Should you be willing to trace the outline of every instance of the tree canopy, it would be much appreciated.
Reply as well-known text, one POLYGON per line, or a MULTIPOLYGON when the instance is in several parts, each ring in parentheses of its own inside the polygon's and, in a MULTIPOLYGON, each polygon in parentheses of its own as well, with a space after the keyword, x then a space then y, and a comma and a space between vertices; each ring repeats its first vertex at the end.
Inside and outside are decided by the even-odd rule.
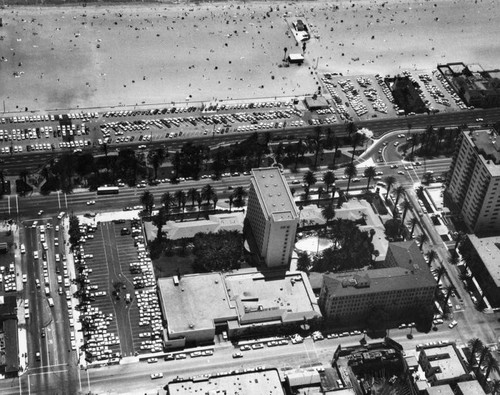
POLYGON ((371 265, 372 259, 372 255, 374 248, 370 240, 370 236, 368 232, 360 231, 355 222, 343 219, 337 219, 331 222, 326 236, 334 242, 333 246, 322 251, 322 253, 315 258, 313 264, 313 270, 318 272, 335 271, 342 271, 360 268, 371 265))
POLYGON ((195 259, 193 266, 196 270, 202 272, 221 271, 223 272, 239 268, 243 250, 243 242, 242 235, 235 231, 226 231, 224 230, 217 233, 200 233, 196 234, 193 240, 194 247, 193 252, 195 259))

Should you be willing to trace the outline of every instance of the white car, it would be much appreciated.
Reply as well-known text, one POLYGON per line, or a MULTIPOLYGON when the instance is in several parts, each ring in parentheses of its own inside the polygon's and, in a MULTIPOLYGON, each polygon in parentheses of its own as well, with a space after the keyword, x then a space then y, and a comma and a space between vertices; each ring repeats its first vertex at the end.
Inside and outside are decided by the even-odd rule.
POLYGON ((454 320, 449 324, 449 328, 452 329, 459 324, 458 323, 456 320, 454 320))
POLYGON ((96 202, 93 200, 89 201, 87 201, 86 204, 89 205, 95 205, 96 202))
POLYGON ((156 379, 163 378, 163 373, 153 373, 155 374, 151 374, 150 376, 152 380, 156 379))

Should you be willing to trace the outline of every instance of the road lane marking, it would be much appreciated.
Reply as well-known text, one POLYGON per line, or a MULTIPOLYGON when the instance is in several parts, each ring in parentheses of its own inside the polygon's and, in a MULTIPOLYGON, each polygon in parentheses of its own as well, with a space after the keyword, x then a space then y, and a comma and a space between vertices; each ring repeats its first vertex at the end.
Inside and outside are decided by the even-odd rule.
POLYGON ((46 375, 60 373, 64 373, 69 371, 68 369, 64 369, 62 370, 57 370, 45 372, 32 373, 33 376, 40 375, 46 375))
POLYGON ((63 366, 67 366, 67 364, 65 363, 63 364, 59 364, 45 365, 37 367, 34 367, 30 368, 30 371, 37 369, 50 368, 58 367, 63 366))

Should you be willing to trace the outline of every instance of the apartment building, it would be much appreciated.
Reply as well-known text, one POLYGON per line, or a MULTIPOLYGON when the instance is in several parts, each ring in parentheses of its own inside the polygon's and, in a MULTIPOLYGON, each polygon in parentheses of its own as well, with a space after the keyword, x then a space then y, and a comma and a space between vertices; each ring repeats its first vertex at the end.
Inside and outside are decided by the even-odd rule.
POLYGON ((462 132, 457 144, 458 144, 447 180, 447 190, 448 195, 458 207, 463 218, 472 233, 491 235, 500 233, 500 140, 497 132, 489 129, 484 130, 469 130, 462 132))
POLYGON ((299 214, 286 180, 278 168, 273 167, 253 169, 246 217, 249 221, 250 225, 260 256, 265 262, 268 267, 288 266, 290 262, 295 240, 296 231, 299 220, 299 214))
POLYGON ((327 274, 323 275, 323 285, 320 293, 319 304, 324 316, 335 321, 340 326, 349 326, 365 321, 374 308, 381 308, 388 313, 393 320, 410 318, 416 307, 427 306, 432 306, 437 285, 417 245, 413 240, 404 242, 390 243, 386 259, 387 268, 368 270, 364 270, 327 274))

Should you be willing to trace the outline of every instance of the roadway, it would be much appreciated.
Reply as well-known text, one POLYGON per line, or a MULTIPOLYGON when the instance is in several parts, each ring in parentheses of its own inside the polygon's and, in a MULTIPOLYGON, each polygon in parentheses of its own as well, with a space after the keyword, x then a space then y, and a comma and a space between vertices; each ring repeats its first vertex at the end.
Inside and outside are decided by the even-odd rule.
MULTIPOLYGON (((27 321, 28 360, 27 369, 20 381, 19 392, 25 394, 64 394, 73 393, 76 377, 77 361, 75 353, 71 350, 70 341, 68 312, 65 295, 59 295, 57 291, 58 287, 56 270, 55 253, 61 253, 64 249, 61 236, 59 246, 54 246, 55 228, 46 229, 45 235, 48 248, 46 258, 49 283, 44 285, 43 254, 43 249, 40 242, 40 227, 32 228, 32 221, 26 220, 20 230, 23 234, 20 239, 24 241, 26 252, 23 256, 23 272, 28 274, 28 280, 25 286, 25 296, 29 301, 30 317, 27 321), (51 296, 54 301, 54 307, 50 307, 44 290, 45 286, 49 287, 51 296), (40 257, 35 260, 33 255, 36 250, 40 257), (37 287, 36 279, 40 280, 40 287, 37 287), (38 351, 41 354, 38 361, 36 356, 38 351)), ((43 218, 38 224, 53 223, 52 219, 43 218)))
MULTIPOLYGON (((435 127, 468 124, 477 124, 475 120, 479 117, 483 118, 485 122, 490 124, 500 121, 500 107, 491 109, 481 109, 424 115, 417 115, 409 117, 374 119, 355 122, 359 128, 365 127, 373 131, 376 136, 380 135, 392 130, 407 130, 408 124, 413 128, 424 128, 430 125, 435 127)), ((203 127, 194 129, 183 124, 180 128, 170 129, 162 129, 162 134, 167 131, 183 131, 183 138, 166 139, 158 134, 149 142, 142 142, 137 139, 132 143, 109 144, 109 149, 120 148, 136 148, 143 143, 149 148, 162 145, 168 146, 169 150, 173 151, 181 147, 187 141, 212 145, 223 144, 237 141, 255 132, 233 132, 225 134, 210 134, 204 135, 203 127)), ((33 171, 38 170, 61 152, 72 152, 73 149, 57 149, 53 151, 43 151, 25 152, 2 156, 4 173, 10 176, 17 176, 21 170, 26 169, 33 171)), ((143 115, 134 117, 106 118, 92 118, 86 123, 91 133, 80 138, 90 139, 93 145, 84 149, 91 150, 96 154, 101 152, 97 142, 101 136, 100 127, 102 123, 122 120, 153 119, 164 118, 165 115, 143 115)), ((315 126, 305 125, 307 126, 282 129, 259 130, 262 134, 268 132, 275 136, 284 136, 303 137, 311 133, 315 126)), ((45 126, 46 125, 56 126, 58 122, 40 123, 4 124, 1 128, 9 130, 13 128, 45 126)), ((322 130, 330 130, 338 136, 346 136, 346 124, 341 124, 322 125, 322 130)), ((187 113, 187 116, 197 116, 204 115, 199 112, 187 113)), ((42 139, 27 141, 33 143, 46 141, 42 139)), ((12 142, 3 142, 2 146, 10 146, 12 142)), ((218 113, 230 113, 230 110, 218 113)), ((50 138, 47 142, 51 142, 54 138, 50 138)), ((311 118, 305 115, 301 118, 311 118)), ((21 143, 16 141, 16 145, 21 143)))
MULTIPOLYGON (((181 360, 165 361, 161 360, 153 365, 145 362, 130 365, 112 366, 100 369, 87 370, 88 378, 83 381, 83 390, 98 393, 125 394, 142 393, 155 394, 159 391, 170 381, 178 376, 186 378, 192 376, 250 368, 258 366, 264 366, 280 368, 291 367, 320 362, 329 367, 333 353, 339 344, 345 347, 360 345, 361 336, 327 339, 315 343, 310 339, 306 339, 304 343, 300 344, 275 347, 270 351, 267 346, 262 349, 243 352, 244 358, 234 360, 231 355, 237 350, 229 343, 216 344, 214 356, 181 360), (164 379, 151 381, 149 374, 163 372, 164 379)), ((413 332, 413 339, 407 339, 408 330, 391 330, 391 337, 402 344, 405 350, 415 350, 416 344, 444 340, 455 341, 459 344, 463 344, 468 340, 467 336, 463 337, 461 332, 456 329, 451 330, 445 325, 441 325, 438 331, 430 335, 413 332)), ((367 338, 370 344, 381 340, 371 340, 367 338)))
MULTIPOLYGON (((175 184, 166 183, 144 188, 137 188, 121 187, 118 195, 97 195, 97 193, 84 190, 79 190, 69 195, 58 192, 52 193, 47 196, 36 194, 24 197, 18 197, 17 201, 12 197, 8 197, 0 201, 0 217, 8 218, 12 216, 35 218, 42 207, 45 215, 55 215, 61 211, 78 213, 112 211, 121 210, 128 206, 134 206, 139 204, 140 197, 145 190, 152 191, 158 204, 162 194, 167 192, 174 193, 179 190, 188 191, 191 187, 200 190, 206 184, 211 184, 217 194, 220 202, 228 197, 232 191, 230 187, 234 188, 240 186, 247 188, 250 183, 250 176, 241 175, 237 177, 225 177, 217 181, 209 180, 193 180, 175 184), (87 206, 86 201, 95 200, 95 205, 87 206)), ((414 169, 404 170, 403 164, 399 161, 381 163, 377 164, 377 171, 384 171, 384 176, 391 175, 395 176, 398 182, 408 186, 419 183, 425 171, 433 170, 436 174, 448 170, 451 159, 440 159, 426 160, 426 166, 421 166, 414 169), (398 169, 391 169, 390 165, 398 164, 398 169), (398 174, 398 171, 404 171, 405 174, 398 174)), ((285 175, 291 187, 297 190, 301 188, 303 176, 308 169, 299 169, 298 173, 291 173, 287 171, 285 175), (291 183, 297 180, 301 183, 297 185, 291 183)), ((334 170, 337 181, 335 187, 345 191, 347 187, 347 179, 344 179, 344 169, 334 170)), ((351 182, 351 190, 366 188, 366 180, 362 175, 362 169, 360 165, 358 178, 360 182, 351 182)), ((325 168, 315 172, 319 182, 315 187, 322 184, 322 175, 328 170, 325 168)), ((371 186, 375 184, 376 180, 372 180, 371 186)))

